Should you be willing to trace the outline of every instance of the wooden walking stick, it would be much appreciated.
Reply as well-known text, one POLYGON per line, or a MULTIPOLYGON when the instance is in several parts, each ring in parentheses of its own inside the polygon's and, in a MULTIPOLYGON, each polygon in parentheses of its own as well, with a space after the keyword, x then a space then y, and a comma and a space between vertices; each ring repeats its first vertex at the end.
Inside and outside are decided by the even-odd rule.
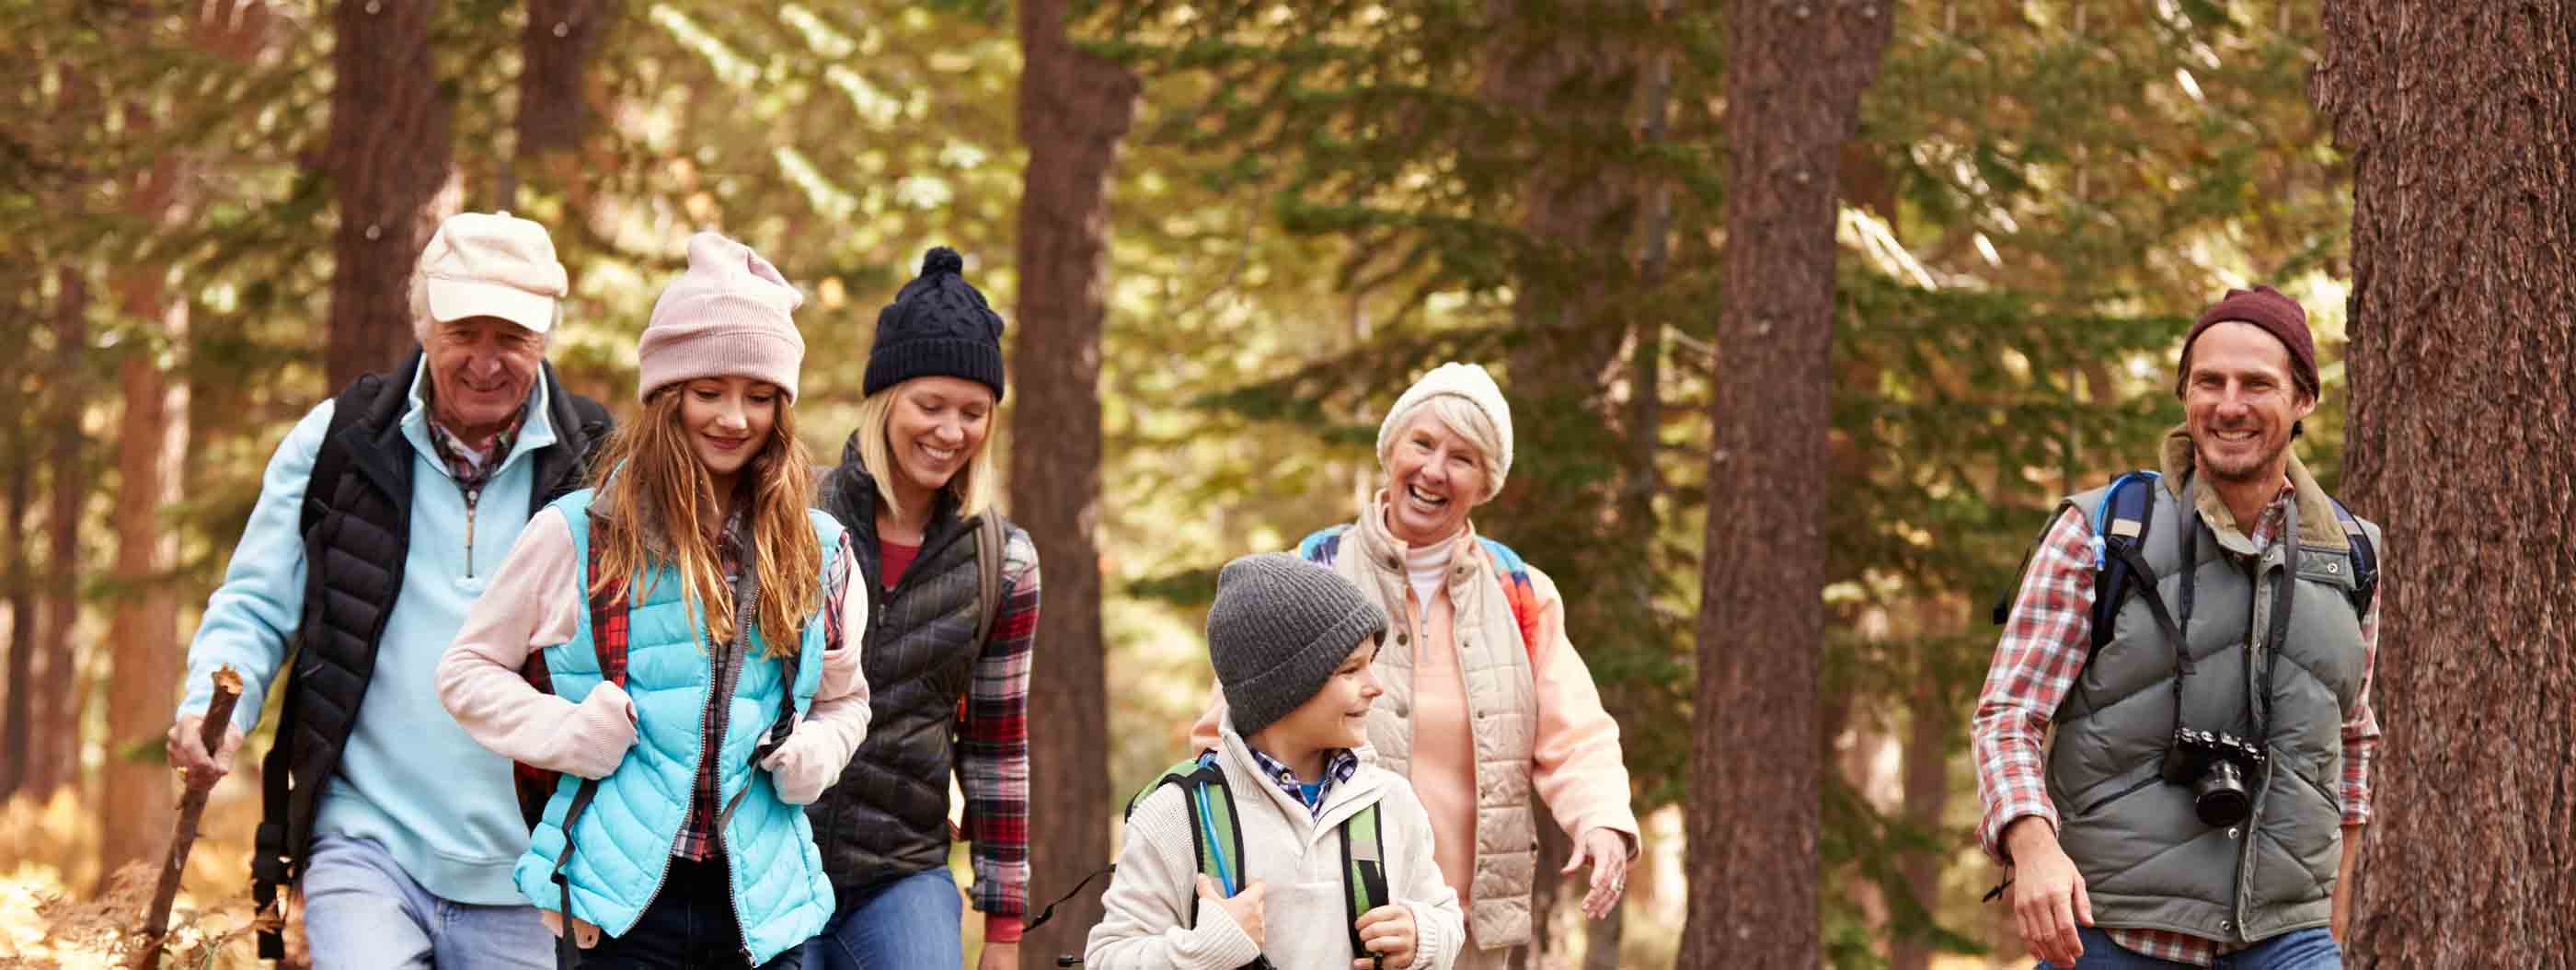
MULTIPOLYGON (((198 835, 198 825, 211 789, 218 778, 201 781, 192 776, 186 780, 170 845, 141 933, 142 945, 133 953, 128 966, 134 970, 147 970, 156 966, 168 933, 169 918, 188 855, 198 835)), ((214 692, 202 723, 202 746, 210 757, 218 755, 243 686, 242 677, 228 664, 213 674, 214 692)))

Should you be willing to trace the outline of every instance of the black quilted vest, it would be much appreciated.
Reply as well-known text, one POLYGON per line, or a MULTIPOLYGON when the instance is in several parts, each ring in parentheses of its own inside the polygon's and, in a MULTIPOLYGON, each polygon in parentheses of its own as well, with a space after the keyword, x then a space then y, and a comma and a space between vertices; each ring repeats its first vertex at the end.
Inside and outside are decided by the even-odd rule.
MULTIPOLYGON (((423 355, 416 349, 400 368, 360 378, 336 398, 334 414, 317 455, 302 512, 308 579, 276 742, 263 763, 265 794, 253 859, 254 899, 263 907, 302 871, 322 793, 337 766, 371 679, 378 643, 402 583, 408 548, 415 451, 400 426, 423 355)), ((556 442, 534 452, 532 511, 583 485, 588 457, 605 438, 611 421, 602 404, 566 392, 549 366, 541 367, 556 442)))
POLYGON ((848 528, 858 568, 853 581, 864 581, 870 596, 869 626, 864 641, 863 667, 871 693, 871 718, 866 738, 839 780, 808 811, 827 871, 845 906, 855 902, 852 891, 946 864, 951 840, 947 817, 949 780, 954 770, 959 703, 967 694, 980 645, 973 641, 981 614, 973 520, 959 518, 956 502, 943 491, 917 558, 891 592, 883 587, 876 521, 877 483, 863 470, 854 446, 822 481, 818 505, 848 528))

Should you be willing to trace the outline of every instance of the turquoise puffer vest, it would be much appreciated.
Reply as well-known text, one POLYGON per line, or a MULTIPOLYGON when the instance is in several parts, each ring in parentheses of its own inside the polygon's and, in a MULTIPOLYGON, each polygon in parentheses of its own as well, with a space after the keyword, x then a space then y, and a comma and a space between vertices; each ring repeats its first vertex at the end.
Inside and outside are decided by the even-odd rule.
MULTIPOLYGON (((706 702, 715 660, 704 639, 705 622, 686 602, 677 572, 666 567, 630 587, 627 688, 639 714, 638 739, 614 772, 600 782, 593 801, 574 824, 579 847, 566 868, 574 914, 616 937, 630 931, 660 889, 690 807, 689 799, 702 754, 706 702)), ((819 684, 826 633, 818 619, 804 626, 794 684, 785 684, 782 661, 768 656, 755 629, 749 642, 719 749, 718 794, 724 802, 750 787, 719 837, 730 863, 732 899, 752 965, 760 965, 820 932, 835 905, 803 808, 779 800, 768 772, 755 769, 748 759, 779 714, 782 692, 790 692, 796 712, 806 713, 819 684)), ((581 779, 567 775, 561 781, 513 874, 520 891, 544 910, 557 909, 559 892, 550 880, 565 843, 562 821, 581 779)), ((556 692, 576 704, 602 682, 588 610, 581 610, 575 638, 544 651, 556 692)), ((589 563, 591 489, 558 500, 574 540, 576 561, 589 563)), ((809 513, 825 556, 821 577, 829 575, 842 530, 829 516, 809 513)))

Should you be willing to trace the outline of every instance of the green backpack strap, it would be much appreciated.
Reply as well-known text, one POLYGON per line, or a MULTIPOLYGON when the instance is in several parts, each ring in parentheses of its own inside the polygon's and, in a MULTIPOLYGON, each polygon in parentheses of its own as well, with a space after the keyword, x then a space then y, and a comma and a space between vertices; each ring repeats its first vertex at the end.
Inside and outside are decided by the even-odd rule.
POLYGON ((1342 824, 1342 860, 1348 908, 1347 921, 1353 954, 1364 954, 1382 961, 1383 957, 1365 950, 1356 925, 1361 916, 1391 902, 1383 861, 1384 848, 1379 803, 1370 803, 1342 824))
MULTIPOLYGON (((1131 798, 1125 813, 1130 816, 1154 792, 1167 785, 1179 786, 1191 823, 1194 859, 1198 873, 1216 881, 1223 895, 1230 897, 1241 890, 1243 840, 1229 787, 1218 764, 1216 752, 1210 751, 1195 759, 1175 763, 1131 798)), ((1198 897, 1191 892, 1191 924, 1196 924, 1198 897)))

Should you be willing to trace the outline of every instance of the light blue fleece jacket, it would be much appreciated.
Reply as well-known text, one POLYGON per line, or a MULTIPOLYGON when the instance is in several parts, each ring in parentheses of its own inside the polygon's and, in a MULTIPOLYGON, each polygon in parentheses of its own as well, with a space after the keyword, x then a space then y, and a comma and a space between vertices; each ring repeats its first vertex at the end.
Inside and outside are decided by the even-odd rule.
MULTIPOLYGON (((513 866, 529 842, 507 760, 475 743, 440 704, 434 683, 437 665, 490 576, 498 570, 532 514, 533 451, 554 443, 544 381, 536 381, 517 442, 469 515, 462 491, 431 444, 424 394, 426 365, 416 374, 400 429, 413 447, 413 488, 408 550, 403 580, 378 648, 374 671, 336 774, 327 782, 313 832, 375 840, 427 891, 448 901, 485 905, 526 905, 512 880, 513 866)), ((266 467, 261 495, 191 644, 182 715, 203 713, 211 698, 211 673, 230 663, 246 680, 234 720, 246 733, 255 725, 303 613, 308 568, 298 526, 306 487, 336 404, 327 399, 294 426, 266 467)))

